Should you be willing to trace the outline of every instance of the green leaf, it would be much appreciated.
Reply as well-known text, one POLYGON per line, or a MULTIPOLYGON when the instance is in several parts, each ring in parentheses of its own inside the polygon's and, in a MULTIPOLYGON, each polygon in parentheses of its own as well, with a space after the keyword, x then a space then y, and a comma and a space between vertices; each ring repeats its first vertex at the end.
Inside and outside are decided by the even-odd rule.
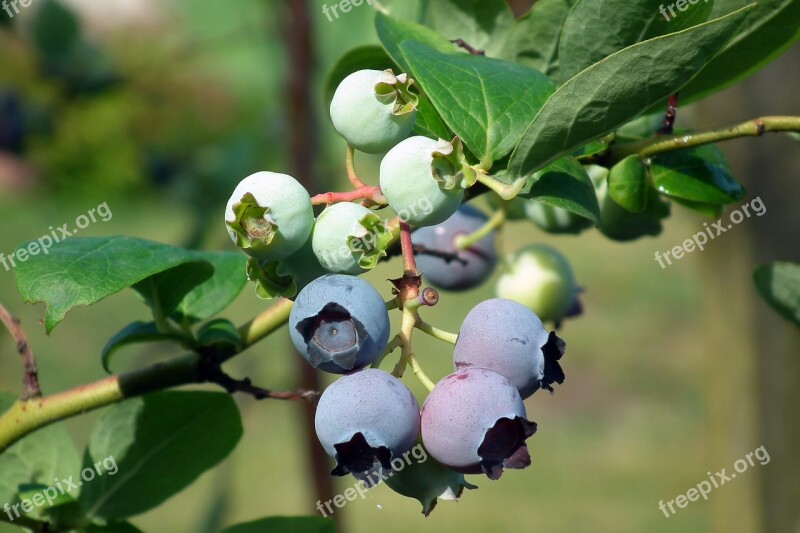
POLYGON ((576 148, 610 132, 644 112, 654 103, 674 93, 697 73, 701 67, 730 40, 750 8, 745 8, 732 14, 677 33, 655 38, 624 49, 589 67, 560 87, 549 99, 531 124, 509 161, 509 171, 513 179, 526 176, 576 148))
POLYGON ((553 90, 552 82, 545 76, 537 71, 508 62, 476 55, 458 54, 443 54, 423 44, 415 42, 406 42, 400 46, 418 81, 450 129, 460 138, 486 169, 513 149, 530 123, 553 90))
POLYGON ((580 0, 570 11, 562 29, 559 47, 560 80, 566 81, 586 68, 616 52, 639 42, 662 35, 676 32, 707 21, 714 3, 702 1, 695 5, 686 3, 686 12, 672 8, 676 15, 673 19, 668 11, 670 3, 663 0, 638 0, 633 2, 629 0, 580 0), (667 21, 662 14, 662 9, 671 20, 667 21))
POLYGON ((563 157, 533 175, 522 189, 520 197, 530 198, 551 206, 565 209, 597 223, 600 217, 600 212, 597 197, 592 183, 584 167, 570 157, 563 157))
POLYGON ((155 317, 159 312, 161 316, 167 316, 174 312, 186 295, 195 287, 211 278, 214 272, 213 266, 208 263, 195 258, 194 260, 155 274, 135 284, 131 288, 140 294, 148 305, 152 308, 155 317))
POLYGON ((159 505, 194 482, 201 474, 215 466, 232 452, 243 433, 240 414, 232 397, 224 393, 192 391, 169 391, 125 401, 106 411, 93 428, 83 462, 87 467, 104 460, 116 465, 116 473, 112 474, 113 468, 108 468, 90 483, 85 483, 79 501, 87 516, 108 520, 118 520, 142 513, 159 505))
POLYGON ((647 177, 645 165, 638 155, 633 155, 626 158, 611 168, 608 178, 608 193, 615 202, 632 213, 639 213, 645 209, 647 196, 647 177))
POLYGON ((697 212, 708 218, 715 219, 719 218, 723 210, 723 204, 711 204, 691 201, 676 197, 670 197, 671 201, 677 204, 697 212))
MULTIPOLYGON (((28 484, 51 485, 55 479, 66 479, 80 471, 80 459, 72 441, 62 424, 52 425, 28 435, 0 454, 0 505, 18 501, 18 494, 20 487, 28 484)), ((11 394, 0 392, 0 412, 5 412, 14 405, 16 398, 11 394)))
POLYGON ((187 338, 171 333, 163 333, 158 330, 157 325, 153 322, 142 322, 138 321, 130 324, 125 327, 113 336, 106 344, 102 351, 101 358, 103 367, 106 372, 111 373, 110 366, 111 360, 118 350, 126 346, 133 344, 156 342, 165 342, 170 341, 180 343, 187 343, 187 338))
POLYGON ((37 7, 31 26, 31 37, 39 52, 48 59, 66 55, 80 42, 81 36, 80 22, 72 10, 64 6, 62 2, 54 0, 45 0, 37 7))
POLYGON ((782 316, 800 327, 800 265, 784 262, 776 262, 757 269, 754 274, 754 281, 761 296, 782 316))
MULTIPOLYGON (((786 50, 800 38, 800 0, 758 0, 756 7, 748 13, 740 30, 724 50, 713 58, 685 88, 681 89, 681 100, 685 103, 697 100, 723 89, 758 71, 786 50)), ((719 16, 751 3, 752 0, 716 0, 711 16, 719 16)))
POLYGON ((387 53, 404 72, 412 74, 413 79, 417 77, 415 73, 406 60, 404 53, 399 46, 406 41, 414 41, 423 43, 442 53, 451 53, 455 51, 454 45, 435 31, 427 27, 391 17, 378 12, 375 21, 377 35, 387 53))
POLYGON ((635 240, 645 236, 658 236, 663 230, 661 221, 669 216, 670 210, 669 204, 663 201, 655 189, 648 187, 646 191, 647 196, 645 209, 639 213, 633 213, 625 209, 614 201, 607 193, 606 185, 604 181, 598 188, 598 194, 600 198, 601 212, 600 231, 610 239, 623 242, 635 240))
POLYGON ((491 57, 495 57, 502 51, 505 37, 515 23, 515 18, 505 0, 435 0, 426 5, 426 23, 449 40, 461 39, 475 49, 482 50, 491 57))
POLYGON ((109 237, 105 238, 72 238, 61 242, 49 250, 49 255, 38 254, 17 265, 15 272, 18 290, 26 302, 34 303, 43 302, 47 304, 45 326, 48 334, 63 319, 68 311, 79 305, 91 305, 149 277, 187 263, 195 263, 199 261, 193 252, 175 247, 129 237, 109 237))
POLYGON ((210 318, 226 308, 241 292, 247 283, 246 268, 247 257, 239 252, 192 252, 196 258, 211 264, 214 269, 213 275, 206 281, 196 286, 182 299, 173 316, 178 322, 187 323, 195 323, 210 318))
POLYGON ((335 533, 336 529, 335 524, 332 519, 327 519, 320 517, 270 517, 229 527, 225 529, 222 533, 283 533, 287 532, 298 533, 335 533))
POLYGON ((506 35, 502 51, 498 54, 499 58, 509 60, 537 70, 553 78, 560 75, 559 57, 558 46, 562 28, 570 9, 570 2, 566 0, 538 0, 530 11, 522 17, 516 23, 506 35))
POLYGON ((92 524, 81 530, 81 533, 141 533, 141 530, 129 522, 116 522, 103 525, 92 524))
POLYGON ((209 322, 203 325, 198 332, 197 337, 197 345, 203 347, 216 347, 220 350, 226 349, 231 351, 231 353, 236 353, 244 349, 244 343, 238 330, 234 324, 225 319, 218 319, 209 322))
POLYGON ((443 139, 447 140, 452 139, 454 135, 447 126, 426 95, 422 95, 418 101, 416 121, 413 130, 414 133, 434 139, 443 139))
POLYGON ((736 202, 744 198, 746 190, 732 175, 721 151, 715 145, 705 145, 697 148, 672 152, 656 156, 651 159, 650 172, 653 185, 663 194, 696 203, 711 204, 726 204, 736 202))

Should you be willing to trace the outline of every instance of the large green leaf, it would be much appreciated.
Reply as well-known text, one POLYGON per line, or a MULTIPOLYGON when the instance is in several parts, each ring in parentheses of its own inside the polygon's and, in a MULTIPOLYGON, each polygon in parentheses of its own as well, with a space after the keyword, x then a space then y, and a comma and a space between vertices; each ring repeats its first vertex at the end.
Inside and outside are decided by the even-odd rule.
POLYGON ((222 533, 283 533, 287 532, 298 533, 334 533, 336 530, 335 524, 332 519, 327 519, 318 517, 270 517, 229 527, 225 529, 222 533))
POLYGON ((209 279, 214 273, 214 267, 207 262, 196 259, 155 274, 133 285, 132 289, 138 292, 152 309, 158 308, 163 316, 167 316, 173 313, 184 298, 191 290, 209 279))
POLYGON ((706 145, 698 148, 673 152, 656 156, 651 159, 650 172, 653 186, 663 194, 701 204, 726 204, 741 200, 745 194, 745 189, 732 175, 721 151, 715 145, 706 145))
POLYGON ((525 134, 510 160, 509 171, 512 177, 526 176, 576 148, 608 133, 644 112, 654 103, 676 92, 732 38, 741 22, 751 8, 744 8, 732 14, 676 33, 655 38, 626 48, 589 67, 560 87, 548 100, 525 134))
POLYGON ((687 3, 685 12, 673 7, 672 11, 676 16, 672 17, 669 11, 670 3, 663 0, 602 0, 580 0, 571 10, 564 24, 560 39, 559 52, 560 80, 566 81, 593 64, 622 49, 642 41, 658 36, 676 32, 707 21, 714 4, 713 0, 694 5, 687 3))
POLYGON ((207 280, 191 289, 180 302, 172 316, 180 322, 193 323, 210 318, 226 308, 241 292, 247 283, 246 266, 247 259, 244 254, 237 252, 215 252, 193 252, 194 256, 203 261, 210 263, 214 270, 213 275, 207 280))
MULTIPOLYGON (((740 30, 723 51, 711 60, 690 83, 681 90, 681 99, 685 102, 693 101, 723 89, 754 73, 771 61, 800 39, 800 0, 758 0, 756 7, 748 13, 740 30)), ((752 0, 716 0, 711 17, 720 16, 751 3, 752 0)))
POLYGON ((496 161, 509 154, 554 88, 549 78, 535 70, 508 62, 478 55, 458 54, 443 54, 424 44, 412 41, 403 43, 400 47, 416 78, 450 129, 463 140, 465 144, 487 169, 496 161))
POLYGON ((559 40, 564 22, 570 10, 570 2, 566 0, 538 0, 530 11, 520 19, 516 23, 507 34, 503 48, 498 57, 517 62, 521 64, 538 70, 553 78, 560 75, 559 58, 559 40))
POLYGON ((535 199, 542 203, 567 210, 597 223, 600 217, 600 212, 595 189, 584 167, 571 157, 563 157, 537 172, 531 177, 521 191, 520 196, 535 199))
POLYGON ((754 280, 757 288, 762 297, 782 316, 800 327, 800 265, 784 262, 775 262, 775 263, 761 267, 754 272, 754 280))
POLYGON ((91 305, 149 277, 189 263, 205 263, 192 252, 171 246, 129 237, 109 237, 105 238, 72 238, 59 243, 49 250, 49 255, 38 254, 17 265, 15 272, 18 289, 25 301, 33 303, 43 302, 47 304, 45 326, 48 333, 63 319, 68 311, 79 305, 91 305))
POLYGON ((111 408, 95 423, 84 458, 86 467, 105 460, 117 464, 117 472, 111 476, 111 469, 84 486, 79 501, 89 517, 109 520, 122 519, 144 512, 157 506, 192 483, 203 473, 216 465, 231 453, 241 437, 243 432, 239 411, 231 396, 226 393, 171 391, 128 400, 111 408))
MULTIPOLYGON (((63 425, 57 424, 42 429, 25 437, 0 454, 0 505, 17 501, 17 497, 20 485, 33 484, 52 485, 55 479, 68 479, 80 471, 80 459, 72 441, 63 425)), ((8 410, 17 399, 11 394, 0 392, 0 413, 8 410)))

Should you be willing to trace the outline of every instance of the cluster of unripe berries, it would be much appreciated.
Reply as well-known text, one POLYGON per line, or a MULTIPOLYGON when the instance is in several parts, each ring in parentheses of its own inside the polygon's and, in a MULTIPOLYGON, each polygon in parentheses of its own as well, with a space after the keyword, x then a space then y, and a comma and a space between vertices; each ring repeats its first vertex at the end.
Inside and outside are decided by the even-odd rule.
MULTIPOLYGON (((497 298, 480 303, 465 317, 454 347, 454 372, 437 383, 421 407, 399 378, 369 365, 381 360, 390 339, 390 324, 385 301, 371 285, 355 276, 374 268, 394 238, 376 211, 354 202, 332 202, 315 219, 311 196, 297 180, 285 174, 261 171, 244 179, 235 189, 226 207, 226 225, 233 242, 249 255, 247 270, 261 297, 283 296, 295 299, 289 322, 290 336, 299 353, 315 368, 342 376, 324 391, 317 408, 316 429, 320 442, 336 463, 333 473, 368 479, 374 471, 391 470, 391 463, 421 441, 432 458, 427 465, 408 469, 388 483, 399 492, 422 500, 426 514, 440 497, 457 496, 467 484, 462 474, 483 473, 496 480, 505 468, 523 468, 531 464, 525 441, 536 431, 536 424, 527 420, 523 399, 565 379, 558 362, 565 348, 561 339, 546 330, 541 320, 558 322, 575 311, 578 291, 566 259, 550 247, 532 246, 509 258, 507 271, 498 279, 497 298)), ((449 141, 418 136, 408 137, 415 123, 417 97, 410 89, 414 80, 386 71, 361 70, 342 80, 329 107, 333 126, 352 148, 368 153, 386 153, 380 165, 380 194, 401 220, 417 228, 412 234, 413 245, 431 251, 417 255, 419 273, 436 287, 454 291, 470 289, 486 281, 498 263, 493 233, 465 245, 463 239, 483 227, 488 219, 481 211, 461 203, 474 177, 459 140, 449 141)), ((559 211, 525 200, 501 206, 509 214, 517 212, 539 224, 570 224, 559 211)))

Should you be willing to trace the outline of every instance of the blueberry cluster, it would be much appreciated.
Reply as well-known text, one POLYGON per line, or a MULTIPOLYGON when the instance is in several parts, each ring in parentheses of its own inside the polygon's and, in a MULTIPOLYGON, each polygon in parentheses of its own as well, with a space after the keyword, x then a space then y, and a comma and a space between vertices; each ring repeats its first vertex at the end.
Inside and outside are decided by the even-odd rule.
MULTIPOLYGON (((536 424, 528 420, 523 400, 542 388, 550 391, 565 380, 559 362, 565 345, 541 320, 558 322, 575 311, 578 291, 567 261, 556 251, 544 246, 530 247, 509 258, 496 287, 500 297, 484 301, 469 311, 457 335, 438 332, 453 345, 454 372, 435 384, 426 377, 420 378, 430 391, 422 407, 400 378, 413 356, 409 330, 431 328, 422 322, 417 310, 426 292, 419 292, 420 276, 446 291, 474 289, 489 278, 498 265, 493 220, 474 207, 463 204, 466 190, 476 179, 460 142, 409 135, 415 123, 417 99, 409 76, 388 71, 361 70, 342 80, 329 107, 333 126, 348 143, 348 172, 355 189, 348 197, 329 193, 312 198, 300 182, 285 174, 261 171, 244 179, 235 189, 226 208, 226 225, 232 241, 248 255, 247 272, 261 298, 284 296, 295 300, 289 318, 289 333, 296 350, 313 368, 340 376, 321 394, 315 417, 316 433, 324 449, 336 463, 332 475, 352 475, 367 483, 383 478, 397 492, 420 500, 427 515, 439 499, 456 499, 469 485, 463 475, 482 473, 497 480, 505 468, 522 469, 532 464, 525 441, 536 432, 536 424), (377 209, 389 206, 403 223, 403 254, 411 262, 388 304, 371 284, 357 277, 375 267, 397 237, 397 228, 378 216, 377 209), (369 187, 353 176, 352 151, 386 153, 380 165, 380 187, 369 187), (416 445, 424 448, 426 461, 400 470, 394 465, 416 445), (403 328, 389 347, 391 332, 388 309, 395 306, 403 312, 403 328), (377 368, 384 357, 399 345, 402 357, 392 374, 377 368), (315 218, 314 205, 326 206, 315 218)), ((511 203, 497 210, 510 214, 511 203)))

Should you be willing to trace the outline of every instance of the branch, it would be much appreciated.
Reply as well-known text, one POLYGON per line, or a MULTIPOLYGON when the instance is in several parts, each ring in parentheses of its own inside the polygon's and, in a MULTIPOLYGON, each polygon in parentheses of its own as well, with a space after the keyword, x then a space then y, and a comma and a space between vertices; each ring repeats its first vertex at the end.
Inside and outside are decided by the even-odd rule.
POLYGON ((380 187, 365 185, 357 189, 345 192, 331 192, 319 194, 311 198, 312 205, 328 205, 341 202, 351 202, 359 200, 366 200, 379 205, 389 205, 381 191, 380 187))
POLYGON ((208 382, 217 384, 223 387, 229 394, 233 394, 237 392, 253 396, 256 400, 271 399, 307 401, 315 405, 320 397, 320 392, 302 389, 297 391, 277 392, 254 386, 249 378, 238 380, 228 375, 217 366, 212 366, 204 372, 204 380, 208 382))
MULTIPOLYGON (((54 395, 18 401, 8 410, 0 415, 0 453, 28 434, 56 422, 119 402, 126 399, 176 387, 207 382, 209 368, 214 368, 238 354, 204 353, 193 353, 161 363, 73 388, 54 395)), ((288 319, 292 304, 290 300, 281 300, 239 329, 246 348, 256 343, 283 325, 288 319)), ((285 393, 275 393, 277 398, 285 393)))
POLYGON ((24 401, 41 396, 41 391, 38 380, 38 372, 35 359, 25 334, 18 319, 13 318, 6 308, 0 303, 0 319, 4 324, 13 338, 16 342, 17 350, 22 359, 24 372, 23 381, 24 388, 21 394, 20 399, 24 401))
POLYGON ((788 116, 768 116, 747 121, 730 127, 715 129, 703 132, 678 135, 667 138, 660 134, 642 141, 611 146, 608 153, 600 156, 609 160, 612 165, 631 155, 638 154, 642 159, 668 152, 744 137, 758 137, 770 132, 800 132, 800 117, 788 116))

